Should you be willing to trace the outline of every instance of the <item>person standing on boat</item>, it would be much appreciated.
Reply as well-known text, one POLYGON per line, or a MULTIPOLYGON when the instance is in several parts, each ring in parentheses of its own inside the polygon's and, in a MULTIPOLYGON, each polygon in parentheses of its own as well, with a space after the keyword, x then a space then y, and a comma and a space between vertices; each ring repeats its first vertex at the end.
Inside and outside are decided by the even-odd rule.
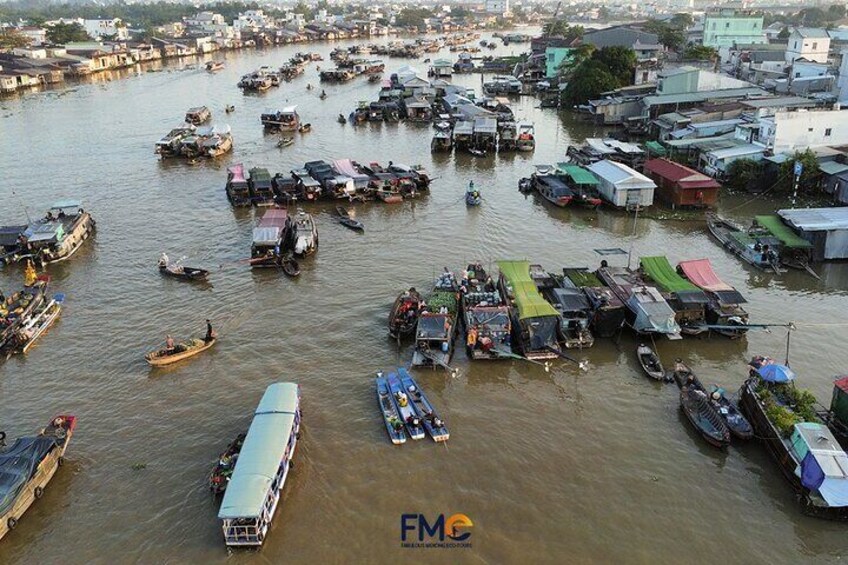
POLYGON ((206 334, 204 338, 204 342, 207 343, 211 342, 214 338, 214 332, 211 323, 210 319, 206 319, 206 334))
POLYGON ((171 335, 167 335, 166 338, 166 342, 165 346, 166 354, 173 354, 175 351, 175 344, 174 340, 171 335))
POLYGON ((165 252, 163 252, 160 257, 159 264, 160 267, 167 267, 169 263, 169 258, 165 252))

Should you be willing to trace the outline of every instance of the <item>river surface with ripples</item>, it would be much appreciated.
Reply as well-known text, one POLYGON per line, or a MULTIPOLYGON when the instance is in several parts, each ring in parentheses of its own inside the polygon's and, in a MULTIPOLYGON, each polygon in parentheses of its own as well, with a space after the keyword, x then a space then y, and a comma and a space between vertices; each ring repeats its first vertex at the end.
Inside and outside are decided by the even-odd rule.
MULTIPOLYGON (((562 161, 568 145, 603 131, 552 110, 541 110, 532 96, 513 99, 517 116, 536 123, 538 146, 535 153, 486 156, 430 154, 431 127, 406 124, 340 125, 335 118, 376 95, 378 87, 361 78, 343 85, 319 85, 315 63, 301 76, 263 95, 245 96, 235 87, 240 76, 262 65, 278 66, 300 49, 328 54, 340 42, 218 54, 227 68, 210 75, 197 59, 159 65, 162 70, 0 100, 0 223, 16 224, 62 197, 81 198, 98 222, 96 236, 69 262, 49 267, 53 289, 68 294, 62 318, 27 355, 0 362, 0 427, 12 437, 32 432, 58 411, 75 412, 80 420, 63 467, 40 500, 0 544, 0 563, 222 562, 228 559, 206 478, 218 454, 248 423, 266 385, 282 379, 301 383, 304 414, 303 436, 270 535, 260 553, 236 551, 234 562, 360 563, 419 562, 555 563, 574 562, 764 562, 838 561, 847 554, 846 526, 803 517, 789 487, 761 444, 733 445, 726 453, 709 447, 693 433, 679 410, 676 387, 646 380, 635 361, 635 337, 601 341, 575 356, 589 361, 589 371, 558 362, 550 373, 525 362, 469 363, 460 347, 455 357, 458 378, 424 370, 414 373, 452 430, 447 445, 423 441, 394 448, 388 441, 375 401, 373 373, 410 362, 410 346, 397 347, 387 336, 385 322, 391 303, 404 287, 426 288, 443 265, 459 270, 467 261, 527 258, 555 272, 565 266, 596 266, 595 248, 632 247, 635 255, 667 254, 671 261, 708 257, 724 280, 742 290, 753 322, 796 323, 790 355, 800 383, 828 404, 832 378, 846 368, 847 265, 821 266, 822 282, 800 272, 772 276, 745 266, 709 238, 703 221, 654 220, 633 217, 610 210, 557 209, 517 191, 517 182, 538 164, 562 161), (431 194, 401 205, 359 204, 352 206, 367 230, 361 236, 336 224, 333 204, 312 205, 322 245, 295 281, 272 270, 252 271, 245 265, 257 212, 231 208, 224 194, 225 168, 238 162, 284 172, 314 159, 422 163, 435 178, 431 194), (180 121, 188 107, 204 104, 233 129, 235 151, 214 162, 159 161, 152 144, 180 121), (474 522, 471 549, 406 549, 400 547, 400 515, 466 513, 474 522), (204 355, 164 370, 150 370, 142 357, 167 334, 200 334, 206 317, 212 318, 221 340, 204 355), (313 130, 282 150, 258 123, 261 111, 294 103, 313 130), (214 270, 207 286, 160 277, 155 262, 162 251, 214 270), (470 179, 483 191, 483 206, 467 210, 462 197, 470 179)), ((751 354, 784 355, 785 329, 751 333, 741 342, 718 337, 656 343, 662 359, 685 358, 705 380, 737 390, 751 354)), ((780 205, 769 200, 725 197, 722 212, 741 221, 780 205)), ((8 292, 21 283, 20 268, 0 270, 0 288, 8 292)), ((480 75, 460 75, 453 82, 479 87, 480 75)), ((387 72, 411 61, 387 59, 387 72)), ((496 51, 504 55, 527 48, 513 45, 496 51)))

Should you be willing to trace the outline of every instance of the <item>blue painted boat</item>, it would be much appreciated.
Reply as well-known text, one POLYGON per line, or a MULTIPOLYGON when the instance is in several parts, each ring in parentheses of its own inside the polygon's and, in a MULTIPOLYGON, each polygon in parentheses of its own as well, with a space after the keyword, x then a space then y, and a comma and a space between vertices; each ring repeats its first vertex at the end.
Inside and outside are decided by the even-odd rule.
POLYGON ((382 373, 378 373, 376 381, 377 396, 383 419, 390 439, 394 445, 405 443, 406 439, 406 434, 404 430, 404 425, 400 418, 396 405, 391 396, 386 378, 382 377, 382 373))
POLYGON ((406 431, 413 440, 423 439, 425 436, 425 431, 421 424, 421 420, 408 396, 404 391, 397 373, 390 373, 388 377, 387 383, 394 403, 397 408, 398 412, 406 427, 406 431))
POLYGON ((449 432, 444 422, 439 418, 432 405, 409 373, 404 368, 399 368, 398 373, 402 387, 409 398, 413 407, 421 419, 423 426, 435 442, 440 442, 447 441, 450 436, 449 432))

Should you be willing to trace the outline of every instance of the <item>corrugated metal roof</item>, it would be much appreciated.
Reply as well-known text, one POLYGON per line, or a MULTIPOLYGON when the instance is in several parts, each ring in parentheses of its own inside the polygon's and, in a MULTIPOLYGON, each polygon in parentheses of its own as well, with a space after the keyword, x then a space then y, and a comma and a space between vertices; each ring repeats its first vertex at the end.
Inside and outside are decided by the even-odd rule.
POLYGON ((703 101, 711 99, 732 98, 743 98, 764 93, 765 91, 756 87, 747 87, 745 88, 728 89, 705 91, 690 93, 646 96, 643 100, 643 104, 648 107, 657 105, 682 103, 703 101))
POLYGON ((627 166, 617 162, 606 160, 600 160, 585 167, 592 172, 598 177, 611 183, 617 185, 627 181, 639 181, 646 187, 655 187, 654 182, 647 177, 627 166))
POLYGON ((717 159, 723 159, 731 157, 735 157, 749 155, 753 155, 758 153, 762 154, 766 151, 764 147, 752 144, 743 144, 738 146, 721 149, 709 152, 711 154, 717 159))
POLYGON ((805 231, 819 231, 842 230, 848 229, 848 207, 837 207, 833 208, 821 208, 789 209, 779 210, 778 215, 791 225, 798 229, 805 231))
POLYGON ((835 175, 848 170, 848 165, 836 162, 837 161, 826 161, 828 162, 819 163, 819 168, 822 173, 829 175, 835 175))

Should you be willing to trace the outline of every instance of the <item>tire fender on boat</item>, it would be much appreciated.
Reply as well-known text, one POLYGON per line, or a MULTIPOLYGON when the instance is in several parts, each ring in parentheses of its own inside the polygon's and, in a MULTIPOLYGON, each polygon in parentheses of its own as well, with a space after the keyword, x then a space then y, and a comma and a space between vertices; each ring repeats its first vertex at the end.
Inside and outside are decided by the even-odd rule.
POLYGON ((65 462, 64 457, 60 456, 57 461, 57 465, 60 467, 64 465, 65 462))
POLYGON ((36 499, 41 499, 44 493, 44 492, 43 488, 41 486, 37 486, 34 490, 34 495, 36 499))
POLYGON ((13 517, 9 517, 7 521, 7 526, 9 530, 13 530, 16 527, 17 523, 17 519, 13 517))

